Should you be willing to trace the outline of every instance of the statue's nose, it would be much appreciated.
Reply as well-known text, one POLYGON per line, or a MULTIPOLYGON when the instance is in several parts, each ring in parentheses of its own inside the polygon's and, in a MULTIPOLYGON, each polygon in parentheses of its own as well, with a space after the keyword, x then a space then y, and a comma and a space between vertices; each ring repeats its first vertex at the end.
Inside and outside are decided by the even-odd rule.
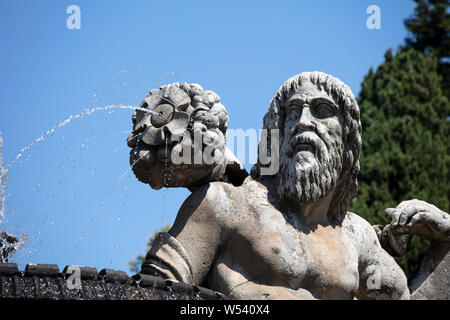
POLYGON ((313 117, 310 110, 309 105, 305 104, 304 103, 299 121, 297 125, 297 128, 301 130, 312 130, 316 127, 314 123, 313 122, 313 117))
POLYGON ((173 117, 174 109, 173 105, 167 104, 161 104, 156 107, 153 111, 157 113, 151 116, 151 123, 155 128, 159 128, 165 125, 171 121, 173 117))

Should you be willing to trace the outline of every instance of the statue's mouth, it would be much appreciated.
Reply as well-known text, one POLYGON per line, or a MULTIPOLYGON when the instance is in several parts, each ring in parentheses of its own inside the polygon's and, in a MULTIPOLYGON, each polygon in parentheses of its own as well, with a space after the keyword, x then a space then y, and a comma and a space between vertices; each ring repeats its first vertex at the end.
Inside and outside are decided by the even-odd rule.
POLYGON ((168 165, 172 163, 171 156, 172 151, 173 147, 173 144, 164 145, 158 146, 150 146, 142 142, 138 145, 131 149, 130 154, 130 165, 133 165, 133 163, 137 163, 138 161, 147 163, 145 165, 154 165, 158 162, 164 165, 168 165))
POLYGON ((296 135, 292 137, 290 143, 291 149, 293 152, 306 151, 311 151, 313 154, 318 146, 319 141, 316 140, 320 139, 314 134, 310 132, 305 132, 307 133, 301 133, 296 135))
POLYGON ((309 151, 313 153, 315 149, 314 145, 310 143, 297 143, 296 145, 295 143, 294 150, 295 152, 304 151, 309 151))

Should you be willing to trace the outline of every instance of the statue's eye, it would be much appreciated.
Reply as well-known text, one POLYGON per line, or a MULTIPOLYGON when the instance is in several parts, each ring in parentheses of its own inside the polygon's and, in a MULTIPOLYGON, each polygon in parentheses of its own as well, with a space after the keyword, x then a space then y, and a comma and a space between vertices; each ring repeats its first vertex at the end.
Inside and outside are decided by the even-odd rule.
POLYGON ((322 102, 315 105, 315 106, 313 109, 313 111, 316 117, 322 118, 326 118, 335 116, 335 112, 334 108, 327 103, 322 102))
POLYGON ((292 104, 289 108, 289 119, 294 120, 298 120, 296 119, 300 118, 302 111, 302 107, 298 105, 292 104))

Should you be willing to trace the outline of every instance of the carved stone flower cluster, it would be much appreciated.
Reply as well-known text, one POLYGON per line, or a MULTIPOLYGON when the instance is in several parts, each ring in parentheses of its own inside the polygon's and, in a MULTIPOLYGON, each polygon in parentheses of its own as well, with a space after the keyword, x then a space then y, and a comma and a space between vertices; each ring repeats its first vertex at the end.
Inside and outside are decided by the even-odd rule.
POLYGON ((210 90, 205 90, 198 84, 174 83, 163 86, 158 90, 151 90, 140 106, 153 112, 151 113, 138 110, 133 115, 133 133, 127 138, 128 145, 132 150, 130 156, 130 162, 137 177, 141 181, 150 184, 152 188, 158 189, 163 186, 188 186, 210 176, 216 179, 223 175, 225 164, 219 162, 225 162, 225 136, 228 124, 228 116, 225 108, 220 102, 220 97, 214 92, 210 90), (195 166, 194 161, 189 164, 173 165, 170 157, 171 153, 180 154, 188 147, 193 147, 193 139, 196 135, 201 138, 202 150, 208 145, 214 145, 213 153, 214 159, 223 159, 211 165, 200 164, 197 174, 189 170, 190 177, 181 177, 187 175, 186 171, 182 172, 181 169, 191 168, 195 166), (170 169, 170 183, 167 182, 167 170, 170 169))

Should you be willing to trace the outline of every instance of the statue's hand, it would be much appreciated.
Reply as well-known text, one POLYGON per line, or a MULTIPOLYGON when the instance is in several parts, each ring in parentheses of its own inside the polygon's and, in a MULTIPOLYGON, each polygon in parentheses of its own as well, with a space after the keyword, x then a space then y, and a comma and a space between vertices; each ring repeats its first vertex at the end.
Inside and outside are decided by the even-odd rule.
MULTIPOLYGON (((385 211, 385 216, 391 220, 390 224, 387 226, 390 234, 391 234, 390 238, 396 238, 406 235, 416 235, 431 241, 450 241, 450 216, 445 212, 433 205, 421 200, 414 199, 401 202, 396 208, 387 208, 385 211)), ((390 239, 391 244, 394 239, 390 239)))
POLYGON ((385 226, 377 225, 373 226, 374 229, 379 239, 381 245, 390 255, 395 256, 401 256, 407 253, 410 243, 411 236, 408 234, 399 234, 392 231, 390 223, 385 226))

